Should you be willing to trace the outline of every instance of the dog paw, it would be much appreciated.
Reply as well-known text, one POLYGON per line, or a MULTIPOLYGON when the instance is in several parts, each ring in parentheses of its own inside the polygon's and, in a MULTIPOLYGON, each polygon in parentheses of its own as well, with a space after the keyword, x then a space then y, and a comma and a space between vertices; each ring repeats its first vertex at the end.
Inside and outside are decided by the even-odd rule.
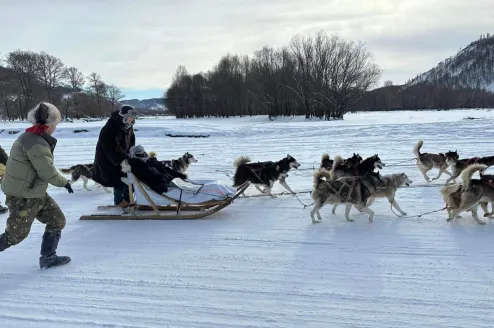
POLYGON ((314 220, 313 218, 312 223, 319 223, 323 221, 319 220, 314 220))
POLYGON ((482 225, 486 225, 486 222, 484 221, 478 221, 478 224, 482 225))
POLYGON ((354 222, 354 219, 345 219, 349 222, 354 222))
POLYGON ((403 216, 406 216, 408 214, 405 212, 401 212, 402 217, 403 216))
POLYGON ((446 222, 450 222, 454 219, 452 217, 448 217, 446 220, 446 222))

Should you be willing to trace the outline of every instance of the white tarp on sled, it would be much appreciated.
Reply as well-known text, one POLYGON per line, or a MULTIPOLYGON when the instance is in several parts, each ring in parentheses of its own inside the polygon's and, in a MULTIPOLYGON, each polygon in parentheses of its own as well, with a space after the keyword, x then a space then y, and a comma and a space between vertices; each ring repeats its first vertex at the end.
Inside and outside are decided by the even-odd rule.
MULTIPOLYGON (((170 184, 168 192, 163 195, 159 195, 147 186, 142 184, 147 194, 154 204, 158 206, 174 205, 179 201, 183 203, 196 204, 212 201, 222 201, 233 197, 236 193, 238 189, 225 185, 219 184, 219 182, 215 180, 194 180, 186 181, 176 178, 170 184)), ((135 204, 140 205, 150 205, 146 197, 139 188, 134 188, 134 192, 135 204)), ((134 183, 135 179, 131 173, 128 176, 130 182, 134 183)))

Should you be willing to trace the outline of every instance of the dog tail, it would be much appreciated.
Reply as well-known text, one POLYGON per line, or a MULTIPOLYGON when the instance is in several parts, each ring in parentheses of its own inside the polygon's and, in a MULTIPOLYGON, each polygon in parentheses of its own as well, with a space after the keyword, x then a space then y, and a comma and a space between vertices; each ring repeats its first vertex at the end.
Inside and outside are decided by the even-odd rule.
POLYGON ((61 168, 60 171, 64 174, 71 174, 73 172, 74 168, 72 167, 68 169, 64 168, 61 168))
POLYGON ((487 168, 487 166, 483 164, 475 164, 468 166, 463 172, 461 177, 463 185, 465 189, 469 189, 471 186, 471 180, 474 173, 476 172, 487 168))
POLYGON ((251 161, 249 157, 247 156, 242 156, 238 158, 234 161, 234 167, 238 167, 245 164, 249 163, 251 161))
POLYGON ((419 140, 415 146, 414 145, 413 152, 414 154, 417 159, 419 159, 421 154, 420 151, 420 150, 423 145, 423 140, 419 140))
POLYGON ((156 154, 157 156, 156 152, 152 151, 150 151, 149 154, 149 158, 156 158, 156 154))
POLYGON ((330 159, 330 157, 328 153, 326 153, 322 155, 321 164, 321 166, 324 162, 325 161, 329 161, 330 159))
POLYGON ((343 159, 340 155, 336 155, 333 162, 333 169, 334 169, 342 165, 344 161, 343 159))
POLYGON ((320 182, 324 180, 328 181, 331 180, 331 176, 330 172, 323 168, 320 168, 319 170, 314 173, 313 178, 314 187, 316 188, 319 186, 320 182))
POLYGON ((332 169, 331 167, 330 175, 334 177, 336 176, 335 173, 336 169, 344 163, 344 162, 343 158, 339 155, 336 155, 334 159, 332 169))

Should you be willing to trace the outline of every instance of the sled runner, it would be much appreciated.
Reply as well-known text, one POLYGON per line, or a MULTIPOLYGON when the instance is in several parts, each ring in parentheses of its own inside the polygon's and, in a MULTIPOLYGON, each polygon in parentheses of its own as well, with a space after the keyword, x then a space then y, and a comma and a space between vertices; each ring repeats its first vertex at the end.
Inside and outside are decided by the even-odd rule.
POLYGON ((186 220, 203 218, 217 212, 231 204, 242 192, 246 190, 250 183, 246 182, 236 189, 231 187, 219 184, 214 180, 206 180, 186 181, 179 179, 175 179, 171 182, 168 192, 164 194, 158 194, 136 178, 133 174, 129 173, 127 178, 122 178, 122 181, 129 185, 130 207, 125 210, 129 213, 122 213, 123 209, 115 206, 99 206, 97 214, 81 216, 79 220, 186 220))

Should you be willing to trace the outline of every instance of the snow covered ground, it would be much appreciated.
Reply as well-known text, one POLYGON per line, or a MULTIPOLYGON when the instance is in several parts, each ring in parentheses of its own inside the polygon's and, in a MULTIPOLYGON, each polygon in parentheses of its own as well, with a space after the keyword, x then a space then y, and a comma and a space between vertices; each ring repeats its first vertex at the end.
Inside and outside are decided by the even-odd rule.
MULTIPOLYGON (((311 224, 308 208, 304 209, 294 196, 260 197, 238 200, 209 219, 196 221, 79 221, 80 215, 92 213, 98 205, 112 204, 112 195, 97 187, 88 193, 78 181, 70 195, 63 189, 50 188, 49 192, 65 211, 68 221, 59 246, 59 253, 70 255, 73 262, 63 267, 40 271, 37 263, 43 226, 35 221, 30 235, 24 242, 0 254, 0 327, 48 327, 52 328, 93 327, 434 327, 491 327, 494 310, 494 221, 479 227, 469 214, 452 223, 445 223, 446 213, 440 212, 418 218, 398 218, 390 210, 387 201, 379 199, 372 206, 376 213, 373 225, 369 223, 366 215, 352 210, 353 224, 345 221, 342 206, 334 217, 329 206, 322 209, 323 223, 311 224)), ((457 149, 461 157, 493 155, 494 129, 492 122, 494 112, 486 110, 348 114, 342 122, 307 121, 302 118, 285 118, 270 122, 266 117, 247 118, 178 120, 169 118, 137 120, 137 142, 154 151, 163 159, 177 158, 188 150, 200 160, 188 170, 191 178, 217 179, 226 184, 231 182, 222 171, 233 171, 233 161, 239 155, 250 155, 253 160, 276 160, 289 153, 302 164, 300 172, 291 172, 287 182, 295 191, 306 191, 312 188, 312 167, 318 165, 322 154, 350 156, 354 151, 366 156, 378 153, 387 166, 381 173, 406 172, 414 182, 411 188, 398 190, 397 201, 410 216, 444 207, 439 191, 446 177, 428 187, 414 164, 412 148, 419 138, 424 140, 423 151, 437 152, 457 149), (209 134, 210 138, 169 138, 169 134, 209 134), (467 116, 480 119, 463 120, 467 116)), ((62 123, 54 134, 59 140, 55 155, 57 168, 92 161, 98 133, 104 122, 62 123), (89 132, 74 133, 78 128, 89 132)), ((0 123, 0 145, 8 151, 17 135, 7 133, 26 129, 26 123, 0 123)), ((309 194, 299 194, 301 202, 312 204, 309 194)), ((7 215, 0 216, 2 230, 7 215)), ((252 186, 246 194, 257 194, 252 186)), ((274 192, 283 190, 277 183, 274 192)))

